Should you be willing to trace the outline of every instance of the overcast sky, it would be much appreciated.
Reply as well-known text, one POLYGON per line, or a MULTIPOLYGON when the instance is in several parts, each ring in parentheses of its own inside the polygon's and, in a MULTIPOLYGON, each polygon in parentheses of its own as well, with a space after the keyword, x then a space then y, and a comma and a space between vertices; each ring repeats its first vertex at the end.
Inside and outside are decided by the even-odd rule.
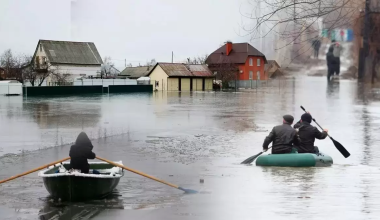
MULTIPOLYGON (((174 51, 174 62, 182 62, 187 58, 211 53, 227 40, 235 42, 246 42, 250 39, 241 28, 242 21, 245 25, 248 21, 242 19, 240 12, 241 7, 249 7, 245 0, 194 0, 188 1, 178 0, 47 0, 0 0, 0 53, 9 48, 16 53, 33 54, 39 39, 95 42, 101 56, 111 56, 118 69, 123 69, 125 59, 134 65, 143 64, 153 58, 160 62, 171 62, 171 52, 174 51)), ((254 46, 260 49, 256 42, 249 42, 254 46)))

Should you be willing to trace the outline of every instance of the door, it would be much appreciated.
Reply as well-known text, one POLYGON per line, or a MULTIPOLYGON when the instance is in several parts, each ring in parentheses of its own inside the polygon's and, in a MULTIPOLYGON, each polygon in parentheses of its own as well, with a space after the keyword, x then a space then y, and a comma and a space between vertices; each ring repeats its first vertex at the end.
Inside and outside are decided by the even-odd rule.
POLYGON ((190 91, 190 78, 181 78, 181 91, 190 91))
POLYGON ((168 90, 171 91, 177 91, 179 90, 178 86, 179 88, 179 79, 177 78, 168 78, 168 90))
POLYGON ((202 79, 196 78, 191 79, 193 80, 193 91, 202 91, 203 86, 203 82, 202 79))
POLYGON ((260 80, 260 71, 257 71, 257 80, 260 80))

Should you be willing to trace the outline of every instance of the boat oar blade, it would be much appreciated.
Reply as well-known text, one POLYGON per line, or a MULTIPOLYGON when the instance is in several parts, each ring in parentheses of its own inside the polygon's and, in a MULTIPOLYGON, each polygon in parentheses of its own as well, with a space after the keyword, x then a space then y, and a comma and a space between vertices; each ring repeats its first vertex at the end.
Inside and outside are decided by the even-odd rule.
POLYGON ((187 189, 180 187, 177 188, 183 191, 188 194, 193 194, 198 193, 198 191, 190 189, 187 189))
POLYGON ((252 156, 248 158, 242 162, 240 163, 243 164, 248 164, 252 163, 255 159, 263 153, 264 152, 259 152, 261 153, 252 156))
POLYGON ((345 158, 349 157, 350 155, 350 154, 344 147, 344 146, 337 141, 331 137, 330 138, 333 142, 335 146, 345 158))

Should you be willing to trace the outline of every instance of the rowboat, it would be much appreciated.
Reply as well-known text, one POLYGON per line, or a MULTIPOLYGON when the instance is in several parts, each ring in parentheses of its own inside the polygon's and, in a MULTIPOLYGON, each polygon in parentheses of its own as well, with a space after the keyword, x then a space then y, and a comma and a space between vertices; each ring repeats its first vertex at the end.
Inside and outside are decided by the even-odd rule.
MULTIPOLYGON (((100 199, 105 197, 111 193, 115 189, 119 182, 121 177, 124 175, 123 169, 104 162, 89 162, 90 167, 90 171, 88 174, 82 173, 77 170, 69 170, 69 162, 63 162, 63 163, 48 167, 48 168, 39 172, 38 176, 43 178, 44 185, 47 190, 54 199, 60 199, 64 201, 78 201, 94 199, 100 199)), ((114 162, 122 165, 122 162, 114 162)))
POLYGON ((325 154, 320 152, 319 154, 307 153, 299 153, 279 154, 275 154, 263 155, 259 156, 256 160, 256 166, 268 166, 291 167, 322 167, 331 166, 333 163, 333 159, 329 156, 325 154))

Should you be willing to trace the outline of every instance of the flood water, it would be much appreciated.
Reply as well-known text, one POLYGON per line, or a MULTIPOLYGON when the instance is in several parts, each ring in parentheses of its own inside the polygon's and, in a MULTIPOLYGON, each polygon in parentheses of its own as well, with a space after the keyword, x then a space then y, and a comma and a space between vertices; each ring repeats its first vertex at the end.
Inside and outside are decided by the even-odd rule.
POLYGON ((41 98, 0 97, 0 137, 2 141, 0 148, 0 180, 68 156, 69 147, 80 131, 85 130, 93 140, 96 155, 115 161, 122 160, 125 165, 183 187, 198 190, 198 194, 189 194, 131 173, 126 173, 114 193, 104 200, 81 203, 55 203, 50 199, 41 179, 35 173, 0 185, 0 219, 206 219, 378 219, 380 212, 380 194, 377 190, 380 185, 380 150, 377 145, 380 139, 378 135, 380 119, 380 89, 359 85, 354 81, 343 80, 328 84, 324 77, 301 77, 284 81, 275 80, 268 86, 254 90, 246 90, 238 92, 218 92, 131 94, 105 96, 41 98), (325 168, 293 168, 261 167, 240 165, 241 161, 261 151, 264 138, 272 127, 282 122, 282 114, 293 114, 297 120, 302 113, 300 105, 304 106, 322 126, 329 129, 330 135, 343 144, 352 155, 347 159, 342 156, 329 139, 315 142, 321 151, 333 157, 335 165, 325 168))

